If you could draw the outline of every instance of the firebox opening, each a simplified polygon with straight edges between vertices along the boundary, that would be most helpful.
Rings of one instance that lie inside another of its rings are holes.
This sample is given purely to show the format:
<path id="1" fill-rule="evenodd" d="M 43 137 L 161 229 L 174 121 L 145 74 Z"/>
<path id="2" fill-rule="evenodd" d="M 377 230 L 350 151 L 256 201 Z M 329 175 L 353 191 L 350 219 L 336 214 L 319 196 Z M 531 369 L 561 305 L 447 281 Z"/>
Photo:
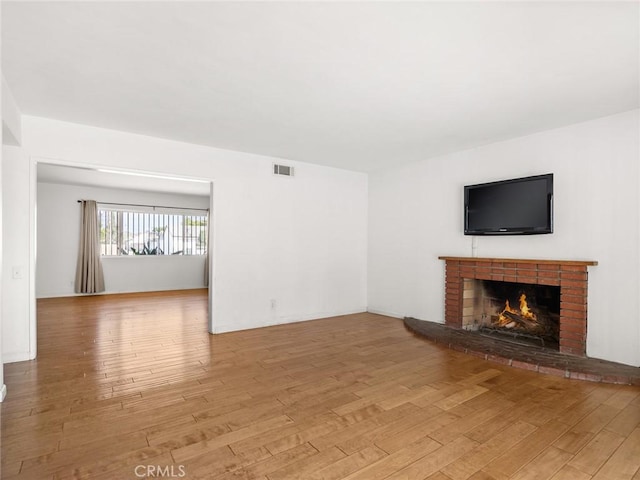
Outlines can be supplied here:
<path id="1" fill-rule="evenodd" d="M 554 286 L 470 279 L 465 279 L 463 318 L 463 328 L 476 331 L 484 335 L 489 335 L 520 343 L 530 344 L 558 350 L 559 348 L 560 287 Z"/>

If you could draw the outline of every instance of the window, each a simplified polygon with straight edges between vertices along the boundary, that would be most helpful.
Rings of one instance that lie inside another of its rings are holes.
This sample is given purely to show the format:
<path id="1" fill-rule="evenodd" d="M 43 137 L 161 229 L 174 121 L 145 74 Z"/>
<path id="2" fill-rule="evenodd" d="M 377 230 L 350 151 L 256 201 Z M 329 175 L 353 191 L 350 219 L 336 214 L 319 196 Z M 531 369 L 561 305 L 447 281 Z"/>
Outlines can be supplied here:
<path id="1" fill-rule="evenodd" d="M 106 256 L 150 255 L 203 255 L 207 254 L 208 228 L 208 212 L 179 209 L 171 210 L 166 207 L 154 207 L 122 206 L 114 207 L 105 205 L 99 205 L 101 255 Z"/>

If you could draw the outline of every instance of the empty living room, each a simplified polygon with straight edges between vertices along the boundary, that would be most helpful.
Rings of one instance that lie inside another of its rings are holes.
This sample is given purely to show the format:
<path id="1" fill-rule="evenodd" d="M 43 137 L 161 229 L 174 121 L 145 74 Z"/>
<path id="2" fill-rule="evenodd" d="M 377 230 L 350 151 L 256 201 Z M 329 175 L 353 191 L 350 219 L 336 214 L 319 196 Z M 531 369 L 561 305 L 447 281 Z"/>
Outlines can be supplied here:
<path id="1" fill-rule="evenodd" d="M 2 155 L 0 162 L 0 478 L 15 480 L 211 479 L 300 480 L 640 480 L 640 1 L 407 1 L 130 1 L 1 1 Z"/>

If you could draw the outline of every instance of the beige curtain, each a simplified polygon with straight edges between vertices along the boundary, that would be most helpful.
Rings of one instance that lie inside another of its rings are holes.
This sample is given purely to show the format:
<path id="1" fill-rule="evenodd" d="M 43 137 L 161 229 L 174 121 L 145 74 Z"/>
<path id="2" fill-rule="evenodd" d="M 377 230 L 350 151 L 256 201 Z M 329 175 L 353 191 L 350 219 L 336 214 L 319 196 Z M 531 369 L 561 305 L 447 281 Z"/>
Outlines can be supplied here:
<path id="1" fill-rule="evenodd" d="M 75 288 L 75 293 L 94 293 L 103 292 L 105 289 L 103 272 L 100 255 L 99 225 L 97 203 L 92 200 L 81 200 L 82 212 L 80 242 L 76 273 Z"/>

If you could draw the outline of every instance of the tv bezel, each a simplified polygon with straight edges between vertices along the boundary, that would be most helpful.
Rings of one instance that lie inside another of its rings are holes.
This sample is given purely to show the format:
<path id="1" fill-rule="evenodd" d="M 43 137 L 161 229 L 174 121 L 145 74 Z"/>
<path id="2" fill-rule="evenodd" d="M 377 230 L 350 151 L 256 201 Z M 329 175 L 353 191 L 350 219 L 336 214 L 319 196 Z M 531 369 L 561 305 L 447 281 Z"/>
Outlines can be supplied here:
<path id="1" fill-rule="evenodd" d="M 464 235 L 524 235 L 547 234 L 553 233 L 554 224 L 553 217 L 553 173 L 502 180 L 464 186 Z M 469 199 L 469 191 L 473 189 L 489 187 L 504 184 L 524 182 L 545 179 L 547 187 L 547 224 L 544 228 L 534 227 L 505 228 L 491 229 L 477 229 L 473 230 L 469 229 L 468 203 Z"/>

